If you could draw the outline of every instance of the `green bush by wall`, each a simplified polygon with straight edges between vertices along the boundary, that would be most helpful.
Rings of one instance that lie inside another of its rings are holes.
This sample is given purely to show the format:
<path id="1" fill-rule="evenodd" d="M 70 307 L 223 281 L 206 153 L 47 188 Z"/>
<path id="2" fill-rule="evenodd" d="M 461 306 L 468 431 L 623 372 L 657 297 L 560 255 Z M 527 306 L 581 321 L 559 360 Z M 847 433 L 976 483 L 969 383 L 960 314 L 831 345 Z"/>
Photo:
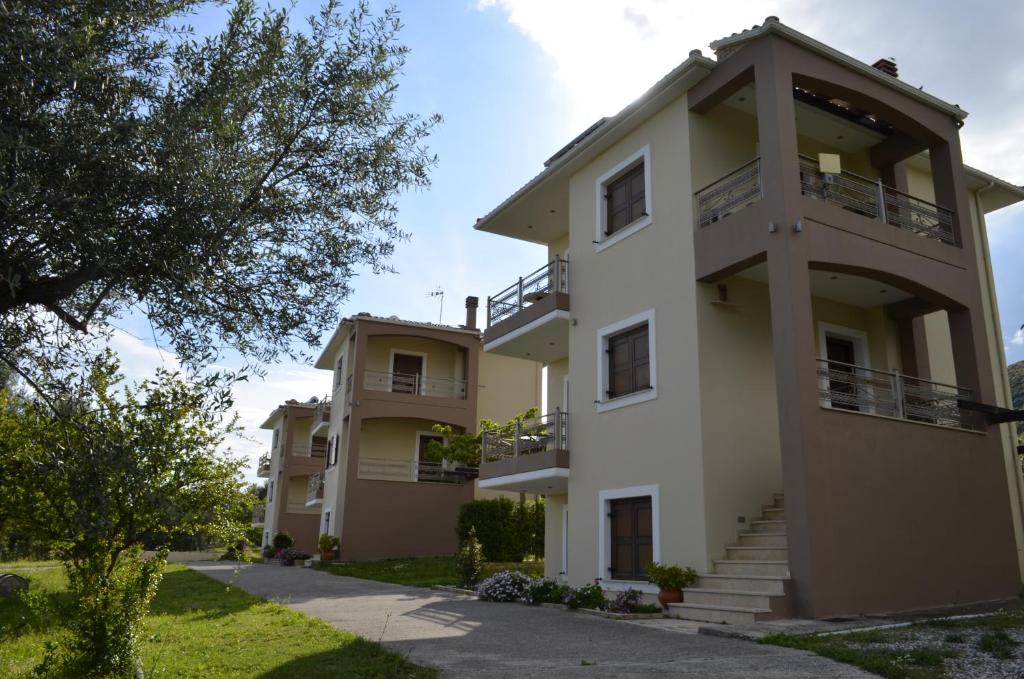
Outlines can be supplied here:
<path id="1" fill-rule="evenodd" d="M 487 561 L 508 562 L 522 561 L 528 556 L 543 557 L 544 545 L 544 499 L 517 503 L 505 498 L 477 500 L 464 504 L 460 510 L 456 529 L 460 544 L 465 541 L 471 528 L 475 527 L 477 538 L 483 549 L 484 557 Z"/>

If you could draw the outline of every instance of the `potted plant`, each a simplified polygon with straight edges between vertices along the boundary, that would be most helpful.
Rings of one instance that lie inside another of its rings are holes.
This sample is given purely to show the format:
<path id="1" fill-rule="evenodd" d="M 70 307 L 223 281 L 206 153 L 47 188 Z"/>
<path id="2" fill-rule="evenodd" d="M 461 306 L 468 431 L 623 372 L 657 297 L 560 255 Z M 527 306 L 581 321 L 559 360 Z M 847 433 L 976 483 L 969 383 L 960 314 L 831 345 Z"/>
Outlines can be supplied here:
<path id="1" fill-rule="evenodd" d="M 337 551 L 340 544 L 338 537 L 327 534 L 322 534 L 319 538 L 318 545 L 320 552 L 322 561 L 331 561 L 337 558 Z"/>
<path id="2" fill-rule="evenodd" d="M 273 546 L 268 544 L 262 548 L 261 552 L 264 559 L 264 563 L 268 563 L 275 559 L 277 554 L 277 550 Z"/>
<path id="3" fill-rule="evenodd" d="M 293 538 L 287 532 L 279 532 L 272 538 L 272 544 L 276 551 L 276 556 L 281 559 L 283 551 L 293 546 L 294 542 Z"/>
<path id="4" fill-rule="evenodd" d="M 282 551 L 281 558 L 281 566 L 293 566 L 297 565 L 304 566 L 307 559 L 311 558 L 311 555 L 301 550 L 289 548 Z"/>
<path id="5" fill-rule="evenodd" d="M 663 608 L 667 610 L 669 603 L 679 603 L 683 601 L 683 595 L 682 590 L 696 582 L 698 576 L 695 570 L 689 567 L 685 569 L 675 565 L 663 565 L 655 562 L 647 565 L 646 569 L 648 581 L 658 586 L 659 590 L 658 598 Z"/>

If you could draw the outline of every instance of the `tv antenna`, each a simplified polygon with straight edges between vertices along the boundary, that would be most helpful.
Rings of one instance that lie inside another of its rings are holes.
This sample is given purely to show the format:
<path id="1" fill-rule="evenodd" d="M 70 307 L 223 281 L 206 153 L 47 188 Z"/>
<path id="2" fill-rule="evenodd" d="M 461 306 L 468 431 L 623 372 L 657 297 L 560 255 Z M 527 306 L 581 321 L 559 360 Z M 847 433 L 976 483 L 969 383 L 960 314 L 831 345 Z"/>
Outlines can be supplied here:
<path id="1" fill-rule="evenodd" d="M 443 304 L 445 292 L 443 290 L 439 285 L 434 291 L 426 293 L 428 297 L 440 297 L 440 303 L 439 318 L 438 323 L 441 324 L 442 322 L 443 310 Z"/>

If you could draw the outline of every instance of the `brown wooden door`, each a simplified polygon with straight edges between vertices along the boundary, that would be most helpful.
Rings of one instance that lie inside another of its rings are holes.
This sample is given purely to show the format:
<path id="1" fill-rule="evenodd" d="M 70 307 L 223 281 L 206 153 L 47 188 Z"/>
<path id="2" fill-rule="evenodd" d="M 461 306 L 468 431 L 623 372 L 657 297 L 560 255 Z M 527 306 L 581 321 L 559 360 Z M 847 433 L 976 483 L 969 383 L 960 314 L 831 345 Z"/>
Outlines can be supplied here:
<path id="1" fill-rule="evenodd" d="M 653 538 L 651 496 L 610 500 L 611 554 L 610 574 L 612 579 L 646 581 L 646 567 L 653 559 Z"/>
<path id="2" fill-rule="evenodd" d="M 392 373 L 392 391 L 403 393 L 421 393 L 419 387 L 423 369 L 423 356 L 396 353 L 393 358 Z"/>
<path id="3" fill-rule="evenodd" d="M 826 335 L 826 350 L 828 360 L 848 365 L 829 364 L 829 388 L 832 395 L 831 403 L 833 407 L 851 410 L 859 410 L 857 404 L 858 389 L 855 380 L 855 350 L 854 343 L 850 340 Z"/>

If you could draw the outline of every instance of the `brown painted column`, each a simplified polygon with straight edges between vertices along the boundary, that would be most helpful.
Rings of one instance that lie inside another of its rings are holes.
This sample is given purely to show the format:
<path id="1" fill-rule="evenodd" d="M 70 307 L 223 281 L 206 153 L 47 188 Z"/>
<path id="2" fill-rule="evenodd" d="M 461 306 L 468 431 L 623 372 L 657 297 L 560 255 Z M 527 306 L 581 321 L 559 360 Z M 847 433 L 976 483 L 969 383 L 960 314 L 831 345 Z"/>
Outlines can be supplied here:
<path id="1" fill-rule="evenodd" d="M 814 518 L 807 493 L 814 463 L 813 452 L 807 449 L 808 412 L 817 407 L 816 375 L 809 273 L 804 234 L 797 232 L 796 223 L 801 218 L 798 152 L 791 68 L 773 42 L 767 58 L 757 64 L 755 72 L 759 141 L 763 176 L 765 213 L 776 229 L 768 238 L 767 257 L 780 437 L 790 566 L 794 584 L 798 616 L 813 616 L 814 573 L 810 543 Z"/>
<path id="2" fill-rule="evenodd" d="M 902 317 L 895 321 L 899 337 L 902 373 L 922 379 L 930 379 L 930 364 L 925 325 L 923 315 L 913 317 Z"/>

